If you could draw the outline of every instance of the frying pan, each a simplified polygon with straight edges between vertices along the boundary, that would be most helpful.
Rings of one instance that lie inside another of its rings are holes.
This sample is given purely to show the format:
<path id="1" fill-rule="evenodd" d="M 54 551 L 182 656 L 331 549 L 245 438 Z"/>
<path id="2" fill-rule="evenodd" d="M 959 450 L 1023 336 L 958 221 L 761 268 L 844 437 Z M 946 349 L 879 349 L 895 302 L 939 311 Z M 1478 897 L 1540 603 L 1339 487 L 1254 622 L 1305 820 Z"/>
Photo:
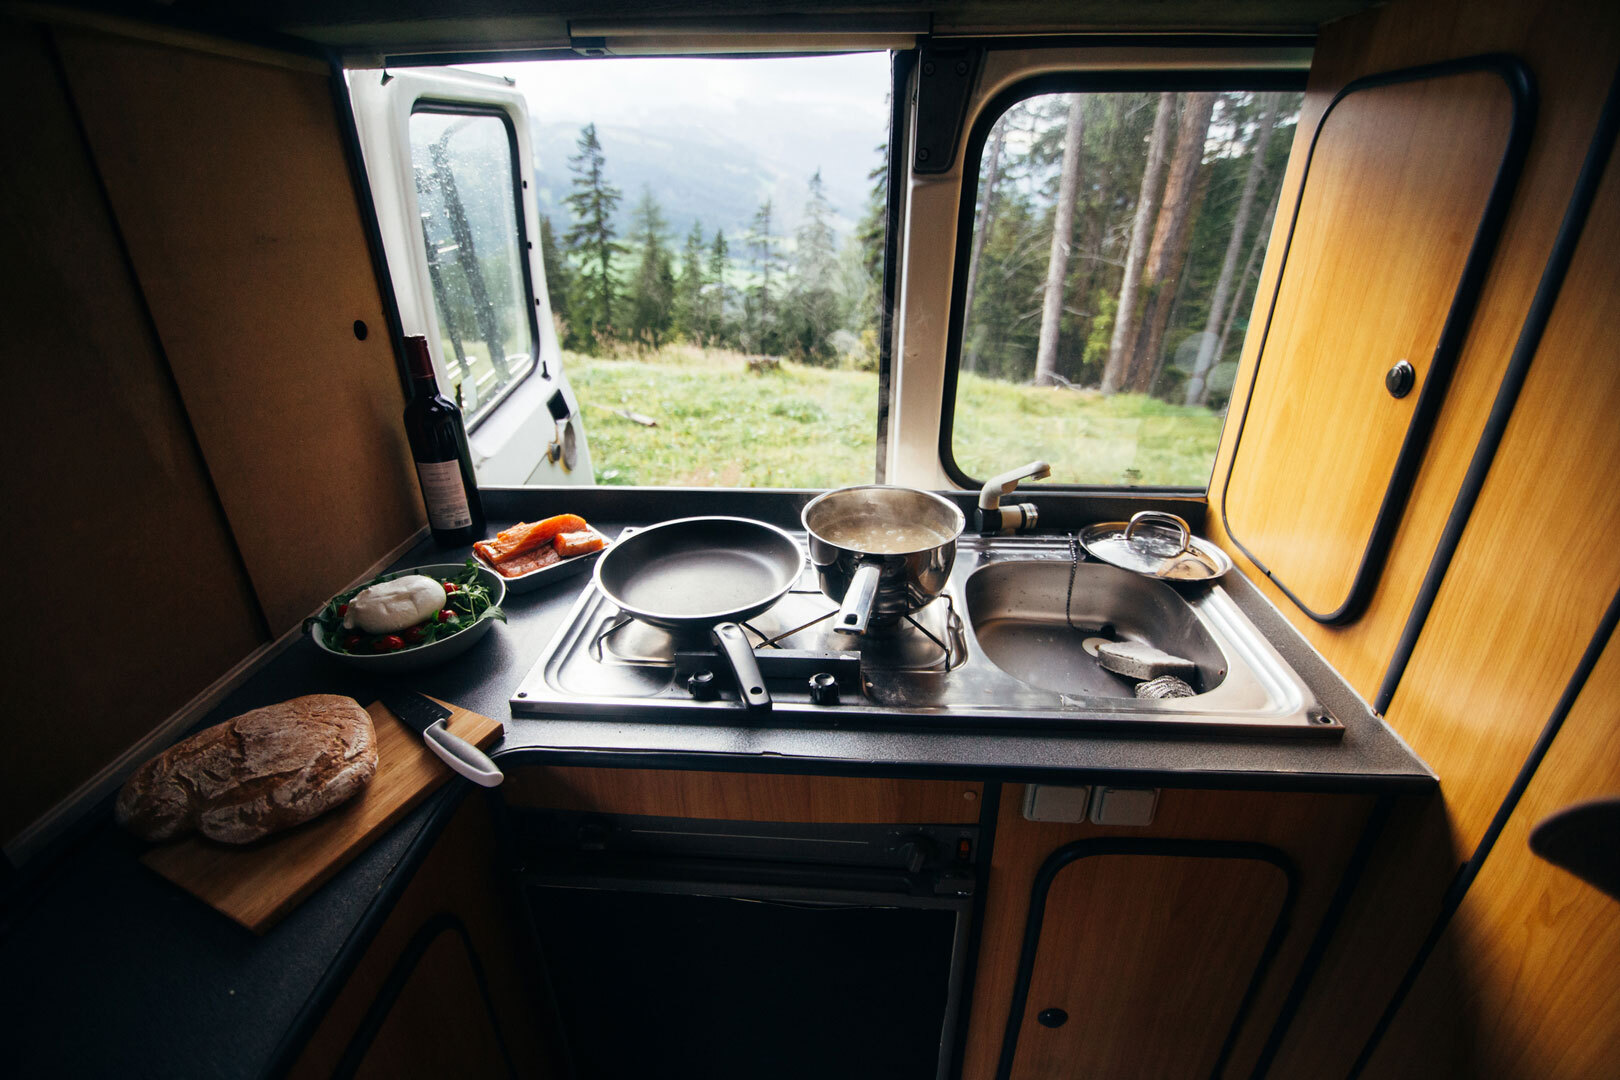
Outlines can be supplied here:
<path id="1" fill-rule="evenodd" d="M 623 612 L 644 622 L 674 630 L 709 630 L 720 652 L 733 671 L 744 707 L 751 712 L 769 711 L 771 702 L 754 654 L 739 623 L 768 609 L 787 593 L 803 570 L 804 556 L 793 537 L 781 529 L 753 519 L 714 516 L 677 519 L 650 526 L 616 542 L 598 559 L 594 571 L 597 588 Z"/>

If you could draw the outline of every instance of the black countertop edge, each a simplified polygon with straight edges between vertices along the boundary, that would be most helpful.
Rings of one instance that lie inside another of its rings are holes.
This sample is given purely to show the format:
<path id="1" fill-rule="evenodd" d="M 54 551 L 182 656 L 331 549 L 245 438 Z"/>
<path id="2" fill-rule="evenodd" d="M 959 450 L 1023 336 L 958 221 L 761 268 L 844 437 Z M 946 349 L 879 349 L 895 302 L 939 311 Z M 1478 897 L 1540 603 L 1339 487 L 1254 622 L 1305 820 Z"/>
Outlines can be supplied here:
<path id="1" fill-rule="evenodd" d="M 261 1075 L 267 1078 L 280 1078 L 289 1071 L 340 992 L 433 846 L 470 790 L 471 785 L 453 780 L 429 797 L 426 817 L 407 847 L 372 898 L 370 903 L 309 995 L 274 1050 Z"/>

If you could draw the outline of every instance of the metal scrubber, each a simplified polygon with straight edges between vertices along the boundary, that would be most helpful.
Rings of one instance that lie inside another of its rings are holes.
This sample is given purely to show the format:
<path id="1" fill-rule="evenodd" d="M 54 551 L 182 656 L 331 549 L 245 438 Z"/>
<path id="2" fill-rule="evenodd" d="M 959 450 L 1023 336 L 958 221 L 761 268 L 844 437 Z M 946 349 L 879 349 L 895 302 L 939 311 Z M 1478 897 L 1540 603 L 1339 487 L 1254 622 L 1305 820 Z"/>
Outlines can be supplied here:
<path id="1" fill-rule="evenodd" d="M 1196 695 L 1193 687 L 1183 680 L 1173 675 L 1164 675 L 1138 684 L 1135 689 L 1135 696 L 1140 699 L 1158 699 L 1191 697 Z"/>
<path id="2" fill-rule="evenodd" d="M 1095 654 L 1100 665 L 1106 670 L 1137 680 L 1151 680 L 1166 675 L 1173 675 L 1185 679 L 1196 673 L 1196 666 L 1193 662 L 1163 651 L 1145 642 L 1133 641 L 1099 643 Z"/>

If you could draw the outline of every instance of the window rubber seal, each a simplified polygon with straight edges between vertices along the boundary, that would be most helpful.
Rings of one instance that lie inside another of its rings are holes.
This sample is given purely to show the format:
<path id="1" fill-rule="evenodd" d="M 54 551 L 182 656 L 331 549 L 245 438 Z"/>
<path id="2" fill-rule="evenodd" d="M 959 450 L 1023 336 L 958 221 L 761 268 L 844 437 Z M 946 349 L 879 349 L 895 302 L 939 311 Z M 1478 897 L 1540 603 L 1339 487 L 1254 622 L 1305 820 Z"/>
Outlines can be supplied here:
<path id="1" fill-rule="evenodd" d="M 986 481 L 969 476 L 956 461 L 952 444 L 964 331 L 967 268 L 970 257 L 978 197 L 978 182 L 984 147 L 995 123 L 1015 104 L 1042 94 L 1171 91 L 1304 91 L 1308 72 L 1284 69 L 1213 69 L 1209 70 L 1139 70 L 1083 71 L 1041 74 L 1017 82 L 986 102 L 972 124 L 962 154 L 962 171 L 937 453 L 941 466 L 952 482 L 967 490 L 979 490 Z M 1203 487 L 1156 485 L 1082 485 L 1041 483 L 1040 491 L 1067 491 L 1104 495 L 1139 494 L 1144 496 L 1189 495 L 1208 497 L 1208 480 Z"/>

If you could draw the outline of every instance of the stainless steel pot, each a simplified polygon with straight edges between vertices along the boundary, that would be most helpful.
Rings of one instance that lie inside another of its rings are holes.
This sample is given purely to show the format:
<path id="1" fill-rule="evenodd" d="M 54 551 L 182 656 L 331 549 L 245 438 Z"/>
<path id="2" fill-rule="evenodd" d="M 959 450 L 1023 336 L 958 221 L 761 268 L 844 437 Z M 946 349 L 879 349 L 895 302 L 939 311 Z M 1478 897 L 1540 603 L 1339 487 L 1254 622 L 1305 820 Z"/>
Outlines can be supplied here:
<path id="1" fill-rule="evenodd" d="M 863 634 L 870 625 L 884 626 L 926 605 L 944 589 L 954 563 L 957 540 L 965 526 L 965 517 L 955 504 L 936 494 L 898 486 L 866 485 L 833 490 L 815 498 L 803 508 L 802 521 L 808 535 L 810 557 L 823 593 L 842 604 L 835 621 L 839 630 Z"/>

